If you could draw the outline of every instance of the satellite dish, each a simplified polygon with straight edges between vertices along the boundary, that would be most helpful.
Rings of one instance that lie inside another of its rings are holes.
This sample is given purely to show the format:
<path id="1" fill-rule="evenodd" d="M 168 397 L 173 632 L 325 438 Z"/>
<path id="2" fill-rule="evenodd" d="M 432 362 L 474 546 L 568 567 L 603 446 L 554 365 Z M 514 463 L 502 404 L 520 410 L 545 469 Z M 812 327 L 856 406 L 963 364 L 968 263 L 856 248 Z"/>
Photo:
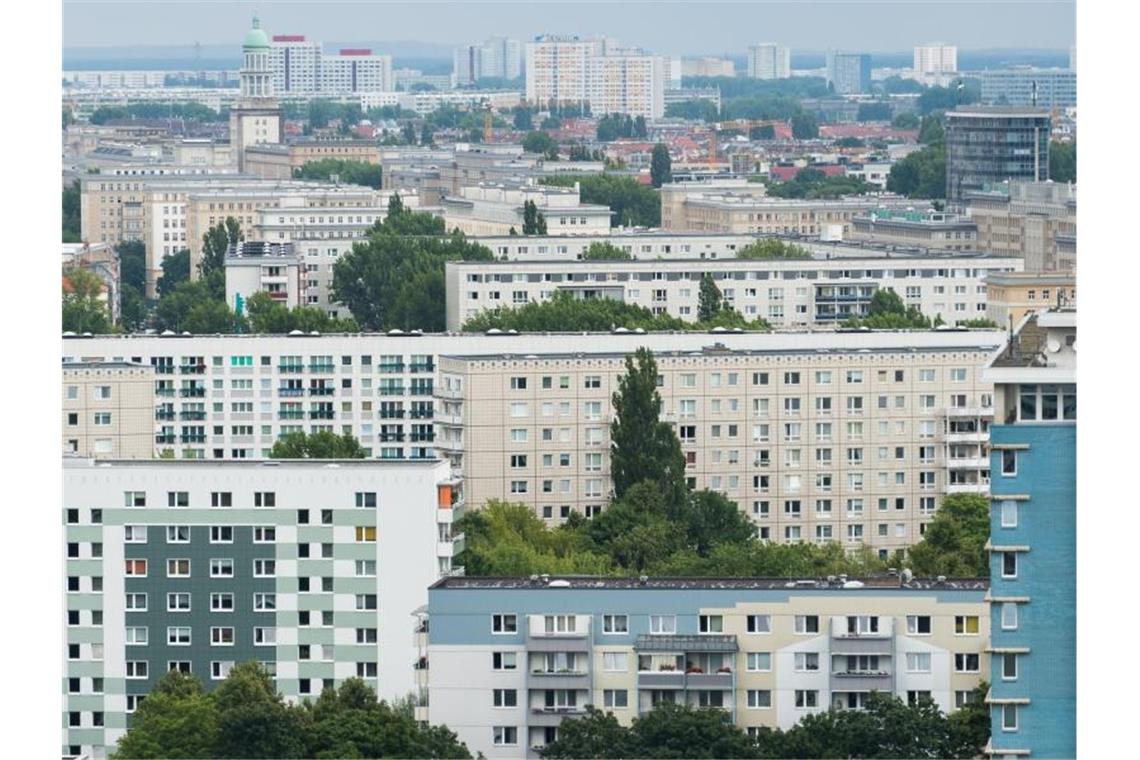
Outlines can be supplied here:
<path id="1" fill-rule="evenodd" d="M 1061 344 L 1057 340 L 1053 339 L 1049 339 L 1046 344 L 1046 348 L 1049 353 L 1056 353 L 1061 349 Z"/>

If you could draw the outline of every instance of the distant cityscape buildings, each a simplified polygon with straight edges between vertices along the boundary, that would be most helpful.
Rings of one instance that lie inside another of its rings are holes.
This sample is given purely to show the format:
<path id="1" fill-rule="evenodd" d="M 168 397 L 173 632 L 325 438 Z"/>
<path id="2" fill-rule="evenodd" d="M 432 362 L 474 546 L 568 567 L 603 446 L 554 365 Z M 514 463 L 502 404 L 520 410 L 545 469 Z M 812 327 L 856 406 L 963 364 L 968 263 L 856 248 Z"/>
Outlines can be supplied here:
<path id="1" fill-rule="evenodd" d="M 575 36 L 542 35 L 525 45 L 526 100 L 532 104 L 588 105 L 591 112 L 597 114 L 618 113 L 649 118 L 659 118 L 664 115 L 664 90 L 670 75 L 670 66 L 666 58 L 654 55 L 640 49 L 618 47 L 614 41 L 601 38 L 584 40 Z"/>
<path id="2" fill-rule="evenodd" d="M 1027 67 L 1014 68 L 982 71 L 977 75 L 981 83 L 981 99 L 983 103 L 1024 107 L 1029 106 L 1052 110 L 1077 106 L 1077 81 L 1075 69 L 1047 69 Z"/>
<path id="3" fill-rule="evenodd" d="M 960 202 L 968 192 L 981 190 L 1012 180 L 1045 180 L 1048 176 L 1049 160 L 1050 118 L 1048 113 L 1039 109 L 987 106 L 969 106 L 946 112 L 946 169 L 948 202 Z"/>
<path id="4" fill-rule="evenodd" d="M 787 47 L 776 43 L 766 42 L 749 46 L 747 56 L 747 75 L 751 78 L 763 79 L 768 80 L 789 78 L 791 74 L 790 51 Z"/>
<path id="5" fill-rule="evenodd" d="M 869 91 L 871 79 L 871 55 L 864 53 L 828 52 L 826 71 L 828 84 L 832 87 L 835 93 L 840 95 L 859 94 Z"/>
<path id="6" fill-rule="evenodd" d="M 499 36 L 494 36 L 482 43 L 464 46 L 456 49 L 453 55 L 453 80 L 457 86 L 474 85 L 479 79 L 488 78 L 516 79 L 522 75 L 522 44 L 517 40 Z"/>
<path id="7" fill-rule="evenodd" d="M 948 85 L 950 79 L 958 70 L 957 47 L 939 42 L 914 47 L 913 55 L 913 74 L 915 79 L 926 84 Z"/>
<path id="8" fill-rule="evenodd" d="M 388 55 L 377 55 L 369 48 L 346 48 L 334 53 L 324 53 L 322 43 L 307 40 L 304 35 L 274 35 L 271 44 L 271 59 L 275 86 L 279 95 L 325 95 L 377 91 L 390 91 L 394 89 L 392 58 Z"/>

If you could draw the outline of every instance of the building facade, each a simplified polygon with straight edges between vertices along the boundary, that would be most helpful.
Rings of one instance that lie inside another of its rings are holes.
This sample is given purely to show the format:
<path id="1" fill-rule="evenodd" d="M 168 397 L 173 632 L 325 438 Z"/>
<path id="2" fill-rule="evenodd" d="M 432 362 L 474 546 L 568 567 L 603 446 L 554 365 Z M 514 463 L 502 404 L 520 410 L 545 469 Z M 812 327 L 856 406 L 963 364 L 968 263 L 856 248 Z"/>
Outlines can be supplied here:
<path id="1" fill-rule="evenodd" d="M 1064 306 L 1072 308 L 1076 306 L 1076 293 L 1075 276 L 1071 273 L 1055 273 L 1011 272 L 990 274 L 985 281 L 987 295 L 986 316 L 1004 329 L 1012 330 L 1029 313 L 1045 308 Z"/>
<path id="2" fill-rule="evenodd" d="M 988 670 L 989 621 L 984 600 L 986 580 L 829 579 L 789 582 L 785 579 L 573 578 L 447 578 L 428 590 L 427 632 L 419 636 L 425 667 L 418 671 L 427 700 L 419 715 L 434 725 L 447 725 L 473 751 L 490 758 L 534 758 L 557 737 L 562 721 L 583 715 L 588 704 L 613 714 L 623 726 L 664 702 L 726 710 L 734 724 L 752 734 L 767 728 L 790 728 L 805 716 L 831 709 L 861 709 L 872 690 L 887 692 L 911 703 L 927 696 L 947 713 L 968 702 Z"/>
<path id="3" fill-rule="evenodd" d="M 1026 271 L 1039 273 L 1060 272 L 1073 273 L 1076 267 L 1077 209 L 1076 186 L 1062 183 L 1017 181 L 983 188 L 979 191 L 968 193 L 964 200 L 966 215 L 976 224 L 978 249 L 1000 254 L 1017 255 L 1024 257 Z"/>
<path id="4" fill-rule="evenodd" d="M 584 40 L 571 36 L 542 35 L 527 43 L 525 55 L 526 101 L 541 107 L 553 102 L 561 105 L 588 104 L 592 112 L 597 114 L 618 113 L 659 119 L 664 113 L 664 91 L 669 81 L 669 66 L 663 57 L 651 55 L 640 50 L 619 48 L 605 38 Z"/>
<path id="5" fill-rule="evenodd" d="M 991 738 L 986 755 L 998 758 L 1070 758 L 1076 756 L 1076 452 L 1077 399 L 1076 382 L 1076 310 L 1057 309 L 1032 313 L 985 369 L 984 376 L 994 385 L 996 419 L 991 431 L 993 483 L 989 549 L 991 561 L 989 601 L 992 637 L 990 678 Z"/>
<path id="6" fill-rule="evenodd" d="M 235 168 L 240 172 L 245 170 L 244 149 L 250 146 L 261 144 L 280 144 L 284 138 L 284 117 L 274 91 L 274 76 L 271 64 L 271 49 L 268 37 L 260 27 L 259 19 L 255 16 L 243 42 L 243 65 L 239 75 L 241 98 L 238 104 L 230 109 L 229 128 L 231 151 Z"/>
<path id="7" fill-rule="evenodd" d="M 917 542 L 946 494 L 987 492 L 989 476 L 985 449 L 992 412 L 992 389 L 978 377 L 985 358 L 1002 339 L 997 331 L 920 333 L 786 333 L 765 335 L 748 351 L 709 341 L 702 350 L 656 350 L 663 418 L 675 427 L 685 456 L 689 484 L 723 493 L 758 523 L 762 540 L 836 542 L 852 547 L 869 545 L 884 555 Z M 527 504 L 543 519 L 560 523 L 572 513 L 597 514 L 609 500 L 611 397 L 625 371 L 625 354 L 601 348 L 561 354 L 519 347 L 517 354 L 441 357 L 436 395 L 435 450 L 449 459 L 471 506 L 493 498 Z"/>
<path id="8" fill-rule="evenodd" d="M 783 79 L 791 77 L 790 49 L 785 46 L 775 43 L 760 43 L 749 46 L 747 56 L 747 73 L 748 77 L 760 79 Z"/>
<path id="9" fill-rule="evenodd" d="M 123 459 L 151 459 L 155 454 L 154 431 L 155 400 L 153 368 L 144 364 L 124 362 L 74 362 L 63 365 L 62 448 L 64 453 L 87 457 Z"/>
<path id="10" fill-rule="evenodd" d="M 966 194 L 1008 181 L 1026 180 L 1037 182 L 1047 179 L 1049 166 L 1050 117 L 1047 112 L 1024 108 L 972 106 L 946 111 L 946 147 L 947 200 L 952 203 L 962 203 Z"/>
<path id="11" fill-rule="evenodd" d="M 682 58 L 680 68 L 682 77 L 735 77 L 735 63 L 730 59 L 711 57 L 702 57 L 700 58 Z"/>
<path id="12" fill-rule="evenodd" d="M 868 53 L 828 52 L 826 69 L 828 84 L 833 86 L 835 93 L 842 95 L 860 94 L 870 91 L 871 75 L 871 58 Z"/>
<path id="13" fill-rule="evenodd" d="M 1012 257 L 895 254 L 890 257 L 778 260 L 726 258 L 657 260 L 647 257 L 634 261 L 542 261 L 539 254 L 509 261 L 447 262 L 446 269 L 447 330 L 459 330 L 467 320 L 485 310 L 546 302 L 562 291 L 580 299 L 609 298 L 695 323 L 699 319 L 700 281 L 705 273 L 712 275 L 726 303 L 750 320 L 763 318 L 777 328 L 836 326 L 846 319 L 867 316 L 875 290 L 888 287 L 932 319 L 937 315 L 949 324 L 984 317 L 987 306 L 985 278 L 991 274 L 1021 271 L 1021 260 Z"/>
<path id="14" fill-rule="evenodd" d="M 318 42 L 306 40 L 305 35 L 273 35 L 271 42 L 270 51 L 275 90 L 280 96 L 307 95 L 318 92 L 321 84 L 321 71 L 322 45 Z"/>
<path id="15" fill-rule="evenodd" d="M 392 57 L 387 55 L 374 54 L 371 49 L 363 48 L 340 49 L 336 55 L 323 55 L 321 61 L 321 92 L 328 94 L 342 94 L 366 92 L 392 92 L 395 88 Z"/>
<path id="16" fill-rule="evenodd" d="M 239 313 L 246 313 L 244 306 L 252 296 L 260 292 L 266 292 L 272 300 L 290 309 L 305 305 L 305 264 L 303 254 L 295 249 L 293 243 L 273 243 L 261 241 L 245 241 L 231 244 L 224 257 L 226 301 L 227 305 Z"/>
<path id="17" fill-rule="evenodd" d="M 130 726 L 131 714 L 168 669 L 194 674 L 211 690 L 237 662 L 262 661 L 274 675 L 277 689 L 290 701 L 317 697 L 322 689 L 358 675 L 389 700 L 407 693 L 415 683 L 408 666 L 415 651 L 408 637 L 408 617 L 426 602 L 426 587 L 448 571 L 456 546 L 449 531 L 456 501 L 445 462 L 285 461 L 272 463 L 64 460 L 64 493 L 66 641 L 63 730 L 64 754 L 104 758 Z"/>
<path id="18" fill-rule="evenodd" d="M 522 44 L 517 40 L 500 36 L 493 36 L 480 44 L 463 46 L 455 50 L 453 56 L 453 80 L 456 86 L 474 85 L 480 78 L 500 78 L 510 80 L 519 78 L 522 74 Z"/>
<path id="19" fill-rule="evenodd" d="M 1051 111 L 1077 106 L 1077 82 L 1075 69 L 1042 69 L 1026 67 L 1022 68 L 985 70 L 978 74 L 981 84 L 981 101 L 985 103 L 1024 107 L 1043 108 Z"/>
<path id="20" fill-rule="evenodd" d="M 947 77 L 952 75 L 958 71 L 957 52 L 957 46 L 938 42 L 913 47 L 913 72 L 916 79 L 934 84 L 944 84 Z"/>
<path id="21" fill-rule="evenodd" d="M 864 240 L 902 247 L 918 246 L 925 248 L 952 251 L 990 251 L 978 245 L 977 223 L 966 217 L 944 212 L 930 211 L 897 211 L 877 209 L 864 216 L 857 216 L 851 220 L 851 240 Z"/>
<path id="22" fill-rule="evenodd" d="M 394 88 L 392 56 L 373 53 L 371 49 L 342 49 L 335 53 L 325 53 L 321 43 L 307 40 L 304 35 L 274 35 L 269 46 L 270 69 L 277 94 L 283 96 L 339 95 L 366 92 L 392 92 Z"/>
<path id="23" fill-rule="evenodd" d="M 512 229 L 519 234 L 523 233 L 524 204 L 529 201 L 534 203 L 547 222 L 548 235 L 597 235 L 606 233 L 610 228 L 611 209 L 607 206 L 581 203 L 578 184 L 573 187 L 547 186 L 528 181 L 523 183 L 482 184 L 462 187 L 458 196 L 443 197 L 441 201 L 446 230 L 458 229 L 466 235 L 477 236 L 496 236 L 509 235 Z"/>

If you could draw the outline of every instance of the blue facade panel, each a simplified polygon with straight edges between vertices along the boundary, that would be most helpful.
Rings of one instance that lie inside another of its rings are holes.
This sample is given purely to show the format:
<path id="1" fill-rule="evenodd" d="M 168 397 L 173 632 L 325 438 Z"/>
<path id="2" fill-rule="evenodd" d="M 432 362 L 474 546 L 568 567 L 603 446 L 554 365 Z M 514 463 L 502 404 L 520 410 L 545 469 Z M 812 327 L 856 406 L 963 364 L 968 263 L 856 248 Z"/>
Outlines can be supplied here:
<path id="1" fill-rule="evenodd" d="M 1076 424 L 993 425 L 990 444 L 1027 444 L 1029 449 L 1017 451 L 1016 476 L 1001 476 L 1001 450 L 991 452 L 992 482 L 991 541 L 994 546 L 1028 546 L 1030 551 L 1018 554 L 1017 578 L 1002 578 L 1002 555 L 996 552 L 991 555 L 991 596 L 996 597 L 1030 597 L 1029 604 L 1019 604 L 1017 630 L 1001 630 L 1001 604 L 991 605 L 991 638 L 994 648 L 1027 647 L 1030 653 L 1018 656 L 1016 680 L 1003 679 L 1001 656 L 991 658 L 991 697 L 997 699 L 1027 698 L 1030 704 L 1019 707 L 1017 731 L 1005 731 L 1002 727 L 1002 709 L 995 705 L 992 714 L 992 748 L 997 749 L 1029 749 L 1033 758 L 1072 758 L 1076 753 Z M 1002 528 L 1001 495 L 1029 495 L 1028 501 L 1018 501 L 1017 527 Z"/>

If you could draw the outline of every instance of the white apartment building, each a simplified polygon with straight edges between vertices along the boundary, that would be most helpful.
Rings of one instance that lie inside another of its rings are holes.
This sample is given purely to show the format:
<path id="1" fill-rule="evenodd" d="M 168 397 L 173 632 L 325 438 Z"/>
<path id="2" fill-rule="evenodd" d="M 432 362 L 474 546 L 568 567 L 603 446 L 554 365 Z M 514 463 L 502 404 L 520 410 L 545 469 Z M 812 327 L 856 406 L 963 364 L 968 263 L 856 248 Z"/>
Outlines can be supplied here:
<path id="1" fill-rule="evenodd" d="M 149 365 L 120 362 L 104 362 L 92 363 L 74 362 L 63 367 L 62 452 L 81 456 L 123 459 L 148 459 L 154 457 L 154 371 Z"/>
<path id="2" fill-rule="evenodd" d="M 276 302 L 290 309 L 305 305 L 305 267 L 303 254 L 296 250 L 292 243 L 269 243 L 261 241 L 244 241 L 230 247 L 224 258 L 226 303 L 235 310 L 244 305 L 257 292 L 265 292 Z"/>
<path id="3" fill-rule="evenodd" d="M 463 46 L 455 50 L 453 56 L 453 80 L 456 86 L 472 85 L 482 78 L 491 78 L 516 79 L 522 75 L 522 46 L 518 40 L 500 36 L 493 36 L 480 44 Z"/>
<path id="4" fill-rule="evenodd" d="M 930 331 L 875 333 L 782 333 L 753 336 L 747 350 L 713 335 L 697 352 L 679 347 L 656 351 L 663 418 L 675 427 L 685 455 L 690 486 L 722 492 L 757 522 L 762 540 L 838 542 L 848 547 L 871 546 L 883 556 L 918 542 L 946 493 L 987 493 L 989 465 L 985 449 L 992 412 L 992 389 L 979 375 L 987 357 L 1004 339 L 999 331 Z M 570 353 L 512 345 L 510 354 L 441 356 L 436 397 L 436 449 L 449 459 L 472 507 L 495 498 L 530 505 L 542 519 L 558 523 L 576 511 L 592 516 L 603 508 L 611 494 L 609 429 L 613 416 L 611 398 L 625 372 L 626 351 L 597 344 L 591 349 Z"/>
<path id="5" fill-rule="evenodd" d="M 791 77 L 790 49 L 783 45 L 770 42 L 749 45 L 747 59 L 747 73 L 748 77 L 760 79 L 783 79 Z"/>
<path id="6" fill-rule="evenodd" d="M 461 187 L 458 196 L 444 197 L 441 201 L 446 229 L 450 231 L 456 228 L 468 236 L 509 235 L 512 228 L 521 235 L 523 231 L 524 203 L 532 200 L 546 220 L 548 234 L 556 236 L 569 235 L 598 235 L 607 233 L 610 228 L 611 209 L 607 206 L 581 203 L 577 182 L 572 188 L 536 184 L 529 180 L 524 183 L 481 183 L 477 185 Z"/>
<path id="7" fill-rule="evenodd" d="M 629 232 L 621 228 L 613 228 L 610 233 L 569 237 L 563 236 L 480 236 L 472 240 L 490 248 L 497 258 L 505 256 L 509 259 L 567 261 L 579 260 L 593 243 L 608 243 L 626 252 L 636 259 L 698 259 L 734 258 L 737 250 L 755 241 L 757 237 L 749 235 L 683 233 L 654 231 Z"/>
<path id="8" fill-rule="evenodd" d="M 866 316 L 875 290 L 886 287 L 897 292 L 908 306 L 916 306 L 930 319 L 938 315 L 947 323 L 986 317 L 986 276 L 1022 270 L 1021 258 L 974 255 L 893 255 L 889 257 L 780 260 L 723 258 L 696 259 L 690 256 L 654 260 L 647 256 L 634 261 L 537 260 L 537 256 L 506 261 L 447 262 L 445 274 L 448 330 L 459 330 L 467 320 L 485 310 L 548 301 L 558 292 L 567 292 L 578 298 L 610 298 L 689 321 L 697 321 L 701 277 L 711 273 L 726 303 L 748 319 L 764 318 L 776 328 L 837 325 L 847 318 Z"/>
<path id="9" fill-rule="evenodd" d="M 930 84 L 946 85 L 951 77 L 958 72 L 957 46 L 937 42 L 913 47 L 913 75 L 915 79 Z"/>
<path id="10" fill-rule="evenodd" d="M 427 586 L 451 571 L 451 558 L 463 545 L 450 534 L 454 515 L 463 508 L 445 462 L 384 462 L 370 461 L 184 462 L 64 458 L 62 511 L 66 545 L 63 605 L 66 614 L 62 730 L 63 755 L 105 758 L 127 730 L 137 707 L 169 669 L 195 674 L 211 691 L 237 662 L 260 661 L 273 673 L 276 689 L 290 702 L 317 698 L 322 690 L 358 676 L 389 701 L 404 695 L 415 685 L 410 665 L 416 651 L 409 635 L 409 617 L 427 602 Z"/>
<path id="11" fill-rule="evenodd" d="M 281 96 L 313 94 L 320 90 L 321 78 L 322 45 L 318 42 L 306 40 L 305 35 L 273 35 L 271 39 L 270 53 L 271 67 L 273 71 L 275 91 Z"/>
<path id="12" fill-rule="evenodd" d="M 388 92 L 394 90 L 392 57 L 388 55 L 376 55 L 369 49 L 341 49 L 337 55 L 322 55 L 321 64 L 321 92 L 328 94 L 336 94 L 370 92 Z"/>
<path id="13" fill-rule="evenodd" d="M 543 107 L 552 101 L 561 104 L 588 103 L 594 114 L 619 113 L 660 119 L 664 112 L 664 94 L 670 70 L 665 58 L 648 54 L 641 50 L 617 47 L 613 40 L 599 39 L 582 40 L 577 37 L 543 35 L 525 45 L 526 101 Z"/>
<path id="14" fill-rule="evenodd" d="M 279 96 L 300 95 L 339 95 L 364 92 L 392 92 L 394 88 L 392 56 L 375 54 L 369 49 L 342 49 L 335 53 L 325 53 L 321 42 L 307 40 L 304 35 L 285 34 L 272 36 L 269 48 L 269 60 L 276 92 Z"/>

